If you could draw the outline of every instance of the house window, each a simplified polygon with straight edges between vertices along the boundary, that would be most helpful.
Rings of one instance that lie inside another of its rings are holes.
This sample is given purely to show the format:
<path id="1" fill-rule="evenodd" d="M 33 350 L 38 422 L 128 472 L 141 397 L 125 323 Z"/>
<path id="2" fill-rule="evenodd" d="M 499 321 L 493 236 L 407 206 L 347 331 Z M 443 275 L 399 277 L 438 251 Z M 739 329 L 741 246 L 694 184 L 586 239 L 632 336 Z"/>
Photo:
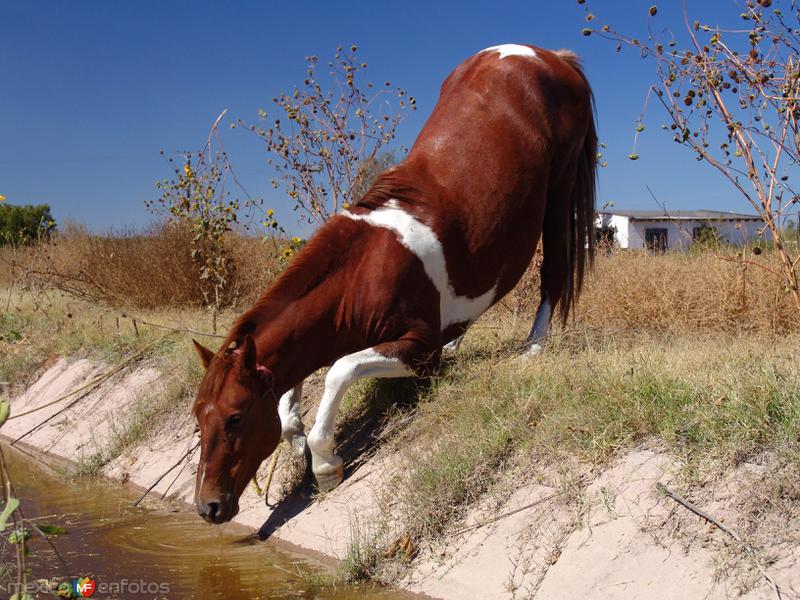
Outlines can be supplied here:
<path id="1" fill-rule="evenodd" d="M 597 244 L 606 248 L 612 248 L 616 242 L 616 227 L 612 225 L 607 226 L 597 227 L 596 230 L 595 237 Z"/>
<path id="2" fill-rule="evenodd" d="M 655 253 L 662 253 L 666 251 L 668 247 L 668 233 L 666 228 L 645 228 L 645 245 L 647 249 Z"/>

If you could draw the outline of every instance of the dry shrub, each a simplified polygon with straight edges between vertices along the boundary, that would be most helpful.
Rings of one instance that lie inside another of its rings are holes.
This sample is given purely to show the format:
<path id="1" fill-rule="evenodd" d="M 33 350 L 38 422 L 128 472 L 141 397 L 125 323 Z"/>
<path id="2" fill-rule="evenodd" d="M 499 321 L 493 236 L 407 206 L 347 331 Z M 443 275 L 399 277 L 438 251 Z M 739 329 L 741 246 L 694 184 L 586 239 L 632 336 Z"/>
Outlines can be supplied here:
<path id="1" fill-rule="evenodd" d="M 241 308 L 250 306 L 259 298 L 284 267 L 284 263 L 279 259 L 281 252 L 287 247 L 287 242 L 272 238 L 260 238 L 248 236 L 230 235 L 227 241 L 229 253 L 234 266 L 234 284 L 236 288 L 236 306 Z"/>
<path id="2" fill-rule="evenodd" d="M 19 253 L 17 250 L 8 246 L 0 247 L 0 287 L 7 288 L 12 286 L 17 279 L 17 274 L 13 266 L 16 259 Z"/>
<path id="3" fill-rule="evenodd" d="M 775 270 L 779 269 L 778 258 L 769 250 L 748 257 L 749 263 L 740 258 L 734 248 L 714 251 L 654 255 L 643 252 L 620 250 L 604 253 L 597 257 L 594 268 L 589 274 L 575 314 L 577 322 L 595 326 L 620 329 L 647 329 L 663 331 L 680 331 L 696 329 L 761 331 L 779 333 L 797 330 L 798 316 L 790 296 L 780 290 L 775 276 L 753 263 L 759 263 Z M 503 303 L 516 316 L 521 309 L 531 315 L 539 301 L 538 274 L 532 267 Z"/>
<path id="4" fill-rule="evenodd" d="M 80 298 L 121 307 L 152 308 L 167 306 L 186 307 L 202 307 L 205 303 L 199 265 L 192 257 L 192 233 L 186 228 L 171 224 L 156 224 L 140 232 L 133 231 L 103 235 L 91 234 L 81 227 L 68 226 L 49 243 L 18 251 L 12 256 L 5 256 L 6 265 L 11 264 L 12 276 L 33 288 L 39 287 L 54 288 Z M 231 234 L 229 238 L 229 250 L 234 266 L 226 291 L 224 305 L 237 305 L 257 297 L 281 266 L 271 248 L 254 239 Z"/>
<path id="5" fill-rule="evenodd" d="M 748 264 L 739 259 L 736 251 L 731 249 L 717 252 L 675 253 L 651 255 L 641 252 L 621 252 L 598 259 L 596 271 L 590 276 L 585 295 L 577 309 L 578 318 L 590 324 L 627 328 L 645 328 L 676 331 L 689 329 L 754 330 L 777 332 L 796 330 L 798 315 L 789 295 L 782 292 L 774 275 L 753 264 Z M 773 252 L 766 252 L 751 259 L 777 270 L 779 261 Z"/>

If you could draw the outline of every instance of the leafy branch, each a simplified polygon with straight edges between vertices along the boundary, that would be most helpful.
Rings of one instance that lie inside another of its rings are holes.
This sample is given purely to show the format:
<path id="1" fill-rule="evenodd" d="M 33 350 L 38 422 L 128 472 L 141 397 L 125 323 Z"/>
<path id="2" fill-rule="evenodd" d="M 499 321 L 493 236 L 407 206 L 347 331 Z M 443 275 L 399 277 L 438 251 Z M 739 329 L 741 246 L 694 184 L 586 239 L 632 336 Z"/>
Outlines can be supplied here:
<path id="1" fill-rule="evenodd" d="M 289 93 L 283 93 L 273 99 L 278 115 L 271 118 L 266 111 L 260 109 L 258 123 L 249 125 L 240 119 L 235 126 L 247 128 L 261 139 L 268 154 L 267 162 L 273 170 L 272 187 L 284 191 L 295 202 L 294 207 L 308 223 L 321 223 L 359 199 L 366 190 L 372 178 L 394 158 L 383 149 L 395 138 L 398 126 L 408 110 L 416 110 L 416 100 L 404 90 L 387 81 L 381 86 L 360 81 L 368 65 L 357 57 L 357 48 L 354 44 L 348 50 L 338 46 L 333 59 L 327 63 L 327 75 L 319 75 L 319 60 L 317 56 L 308 56 L 304 83 Z"/>

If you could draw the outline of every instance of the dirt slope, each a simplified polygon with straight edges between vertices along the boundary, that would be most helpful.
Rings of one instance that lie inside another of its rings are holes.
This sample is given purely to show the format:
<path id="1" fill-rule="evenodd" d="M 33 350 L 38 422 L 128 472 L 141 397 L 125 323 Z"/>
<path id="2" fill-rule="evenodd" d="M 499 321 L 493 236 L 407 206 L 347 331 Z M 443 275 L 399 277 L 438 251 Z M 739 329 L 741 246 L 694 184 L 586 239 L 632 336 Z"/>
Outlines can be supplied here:
<path id="1" fill-rule="evenodd" d="M 442 540 L 422 544 L 398 577 L 405 588 L 442 599 L 529 598 L 545 599 L 624 598 L 777 598 L 759 569 L 763 567 L 780 586 L 783 598 L 800 597 L 800 535 L 784 533 L 774 547 L 754 537 L 758 552 L 752 556 L 720 531 L 657 491 L 656 481 L 673 487 L 678 465 L 675 459 L 654 449 L 640 448 L 604 472 L 591 474 L 579 496 L 566 503 L 557 489 L 539 483 L 515 482 L 503 499 L 487 498 Z M 102 474 L 148 488 L 172 466 L 177 465 L 154 487 L 152 498 L 164 495 L 191 503 L 197 463 L 180 459 L 197 442 L 186 406 L 168 413 L 132 446 L 112 457 L 107 454 L 134 420 L 142 402 L 156 394 L 162 378 L 156 364 L 149 364 L 119 375 L 94 389 L 85 390 L 38 411 L 9 421 L 2 432 L 12 439 L 33 430 L 21 440 L 34 447 L 86 465 L 106 453 Z M 310 550 L 343 559 L 353 539 L 387 523 L 387 489 L 397 450 L 388 445 L 356 468 L 343 485 L 323 498 L 296 497 L 274 511 L 250 488 L 244 495 L 237 521 Z M 44 372 L 35 384 L 12 401 L 12 416 L 42 406 L 90 383 L 105 367 L 86 361 L 61 359 Z M 751 483 L 759 474 L 758 464 L 739 469 L 717 485 L 699 492 L 704 508 L 727 523 L 740 523 Z M 289 461 L 284 455 L 270 497 L 273 501 L 287 478 Z"/>

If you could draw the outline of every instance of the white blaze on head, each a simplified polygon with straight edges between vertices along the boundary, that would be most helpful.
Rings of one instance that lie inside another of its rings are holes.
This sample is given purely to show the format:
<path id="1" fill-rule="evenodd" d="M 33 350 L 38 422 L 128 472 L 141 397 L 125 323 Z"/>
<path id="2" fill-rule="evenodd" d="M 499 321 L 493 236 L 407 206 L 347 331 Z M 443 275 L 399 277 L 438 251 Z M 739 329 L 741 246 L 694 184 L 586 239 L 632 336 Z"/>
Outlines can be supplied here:
<path id="1" fill-rule="evenodd" d="M 524 56 L 534 58 L 537 56 L 534 50 L 530 47 L 518 44 L 503 44 L 501 45 L 493 46 L 480 51 L 483 53 L 495 51 L 500 54 L 499 58 L 502 59 L 509 56 Z"/>

